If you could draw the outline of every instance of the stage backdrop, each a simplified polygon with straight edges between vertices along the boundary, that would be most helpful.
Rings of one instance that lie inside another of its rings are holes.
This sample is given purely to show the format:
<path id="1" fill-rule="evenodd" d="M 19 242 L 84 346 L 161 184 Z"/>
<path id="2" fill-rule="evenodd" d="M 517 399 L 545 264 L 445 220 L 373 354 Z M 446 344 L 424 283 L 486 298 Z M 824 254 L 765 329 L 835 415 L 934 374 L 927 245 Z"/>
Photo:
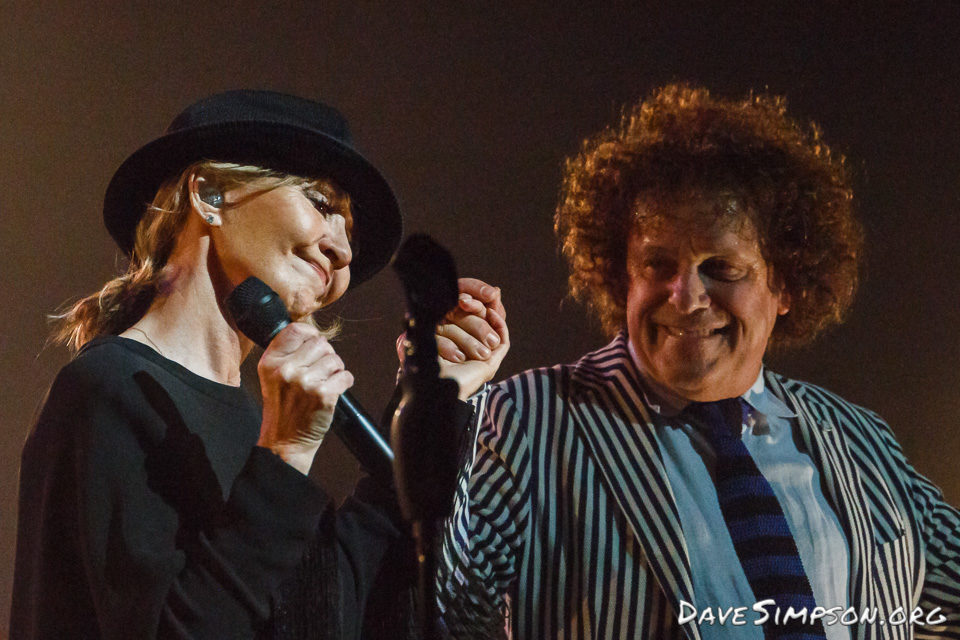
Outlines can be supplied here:
<path id="1" fill-rule="evenodd" d="M 954 503 L 960 502 L 958 417 L 960 252 L 957 220 L 960 185 L 960 4 L 948 0 L 899 2 L 640 2 L 558 9 L 556 3 L 488 3 L 472 8 L 448 8 L 445 3 L 263 2 L 40 2 L 0 2 L 0 275 L 3 310 L 0 315 L 0 636 L 4 635 L 12 578 L 19 454 L 34 412 L 56 371 L 69 357 L 63 348 L 45 348 L 48 314 L 66 301 L 97 289 L 116 269 L 118 254 L 100 223 L 101 196 L 114 170 L 128 154 L 160 133 L 183 106 L 206 94 L 238 87 L 270 88 L 323 99 L 339 107 L 354 124 L 358 146 L 391 179 L 406 213 L 407 230 L 430 233 L 454 252 L 462 272 L 502 286 L 514 343 L 500 374 L 575 358 L 605 341 L 577 304 L 565 299 L 565 277 L 551 230 L 562 159 L 576 150 L 583 136 L 612 121 L 622 106 L 668 80 L 690 80 L 731 95 L 764 88 L 787 95 L 794 115 L 821 123 L 827 140 L 850 158 L 870 248 L 865 281 L 849 320 L 809 349 L 772 360 L 771 365 L 788 375 L 813 380 L 886 416 L 915 465 L 935 480 Z M 345 327 L 337 348 L 356 376 L 356 393 L 375 414 L 384 405 L 397 371 L 393 345 L 402 315 L 402 298 L 395 277 L 387 271 L 338 307 Z M 322 480 L 339 495 L 350 487 L 355 470 L 333 440 L 324 448 Z"/>

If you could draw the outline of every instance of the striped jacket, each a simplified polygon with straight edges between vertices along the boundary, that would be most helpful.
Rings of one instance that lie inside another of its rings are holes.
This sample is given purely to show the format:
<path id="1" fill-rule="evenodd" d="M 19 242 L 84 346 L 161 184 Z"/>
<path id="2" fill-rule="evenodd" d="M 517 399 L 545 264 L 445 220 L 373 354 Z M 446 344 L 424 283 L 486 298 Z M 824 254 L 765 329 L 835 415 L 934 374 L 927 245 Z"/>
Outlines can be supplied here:
<path id="1" fill-rule="evenodd" d="M 677 624 L 679 601 L 695 604 L 683 527 L 660 456 L 650 409 L 646 407 L 624 333 L 611 343 L 572 364 L 528 371 L 492 387 L 482 404 L 480 421 L 445 535 L 439 580 L 444 621 L 454 638 L 504 635 L 533 640 L 556 638 L 701 638 L 696 623 Z M 940 491 L 911 468 L 888 426 L 876 415 L 813 385 L 787 379 L 767 370 L 764 383 L 796 413 L 800 440 L 821 472 L 823 489 L 836 509 L 850 548 L 850 602 L 857 612 L 877 613 L 877 622 L 851 625 L 852 638 L 960 638 L 960 512 L 944 503 Z M 907 615 L 920 606 L 924 624 L 900 624 L 898 606 Z"/>

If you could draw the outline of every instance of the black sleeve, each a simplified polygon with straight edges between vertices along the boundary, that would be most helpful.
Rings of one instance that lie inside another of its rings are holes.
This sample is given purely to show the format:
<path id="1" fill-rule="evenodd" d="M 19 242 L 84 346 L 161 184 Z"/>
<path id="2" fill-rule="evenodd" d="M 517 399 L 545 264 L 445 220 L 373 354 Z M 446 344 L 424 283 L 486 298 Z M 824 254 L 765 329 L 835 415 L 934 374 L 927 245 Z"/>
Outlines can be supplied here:
<path id="1" fill-rule="evenodd" d="M 266 449 L 253 448 L 224 495 L 211 468 L 193 464 L 212 454 L 187 433 L 176 434 L 183 427 L 159 420 L 149 406 L 141 403 L 133 385 L 110 389 L 64 372 L 58 378 L 24 450 L 22 459 L 20 509 L 11 638 L 250 638 L 270 613 L 270 592 L 298 563 L 329 500 L 317 486 Z"/>

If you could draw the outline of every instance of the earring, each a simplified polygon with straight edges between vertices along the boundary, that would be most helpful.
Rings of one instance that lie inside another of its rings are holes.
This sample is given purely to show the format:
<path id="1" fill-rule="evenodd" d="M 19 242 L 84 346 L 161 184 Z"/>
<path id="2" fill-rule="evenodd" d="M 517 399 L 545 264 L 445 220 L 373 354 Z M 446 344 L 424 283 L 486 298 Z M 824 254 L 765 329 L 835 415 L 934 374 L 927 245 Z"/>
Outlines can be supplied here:
<path id="1" fill-rule="evenodd" d="M 209 224 L 213 224 L 215 219 L 213 215 L 208 213 L 205 217 L 206 222 Z"/>

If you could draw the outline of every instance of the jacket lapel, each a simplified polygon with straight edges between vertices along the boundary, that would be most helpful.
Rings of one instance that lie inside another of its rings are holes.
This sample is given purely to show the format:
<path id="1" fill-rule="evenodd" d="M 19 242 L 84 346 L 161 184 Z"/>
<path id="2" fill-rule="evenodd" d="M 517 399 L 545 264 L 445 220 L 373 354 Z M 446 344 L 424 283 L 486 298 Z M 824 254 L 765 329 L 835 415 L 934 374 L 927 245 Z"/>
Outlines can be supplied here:
<path id="1" fill-rule="evenodd" d="M 846 534 L 850 552 L 850 572 L 849 605 L 859 610 L 874 606 L 871 567 L 873 563 L 873 528 L 867 501 L 854 460 L 835 418 L 816 403 L 808 401 L 801 394 L 786 389 L 778 375 L 767 370 L 765 376 L 768 387 L 797 414 L 800 439 L 820 472 L 822 487 L 835 509 Z M 867 625 L 858 625 L 854 630 L 858 638 L 866 637 Z"/>
<path id="2" fill-rule="evenodd" d="M 622 333 L 611 343 L 581 360 L 573 375 L 570 407 L 576 424 L 583 435 L 602 474 L 606 488 L 621 510 L 638 541 L 651 570 L 676 613 L 681 600 L 694 604 L 689 558 L 674 497 L 663 464 L 650 411 L 644 403 L 637 373 L 627 347 L 626 334 Z M 682 627 L 690 639 L 699 640 L 700 634 L 695 624 L 689 623 Z"/>

